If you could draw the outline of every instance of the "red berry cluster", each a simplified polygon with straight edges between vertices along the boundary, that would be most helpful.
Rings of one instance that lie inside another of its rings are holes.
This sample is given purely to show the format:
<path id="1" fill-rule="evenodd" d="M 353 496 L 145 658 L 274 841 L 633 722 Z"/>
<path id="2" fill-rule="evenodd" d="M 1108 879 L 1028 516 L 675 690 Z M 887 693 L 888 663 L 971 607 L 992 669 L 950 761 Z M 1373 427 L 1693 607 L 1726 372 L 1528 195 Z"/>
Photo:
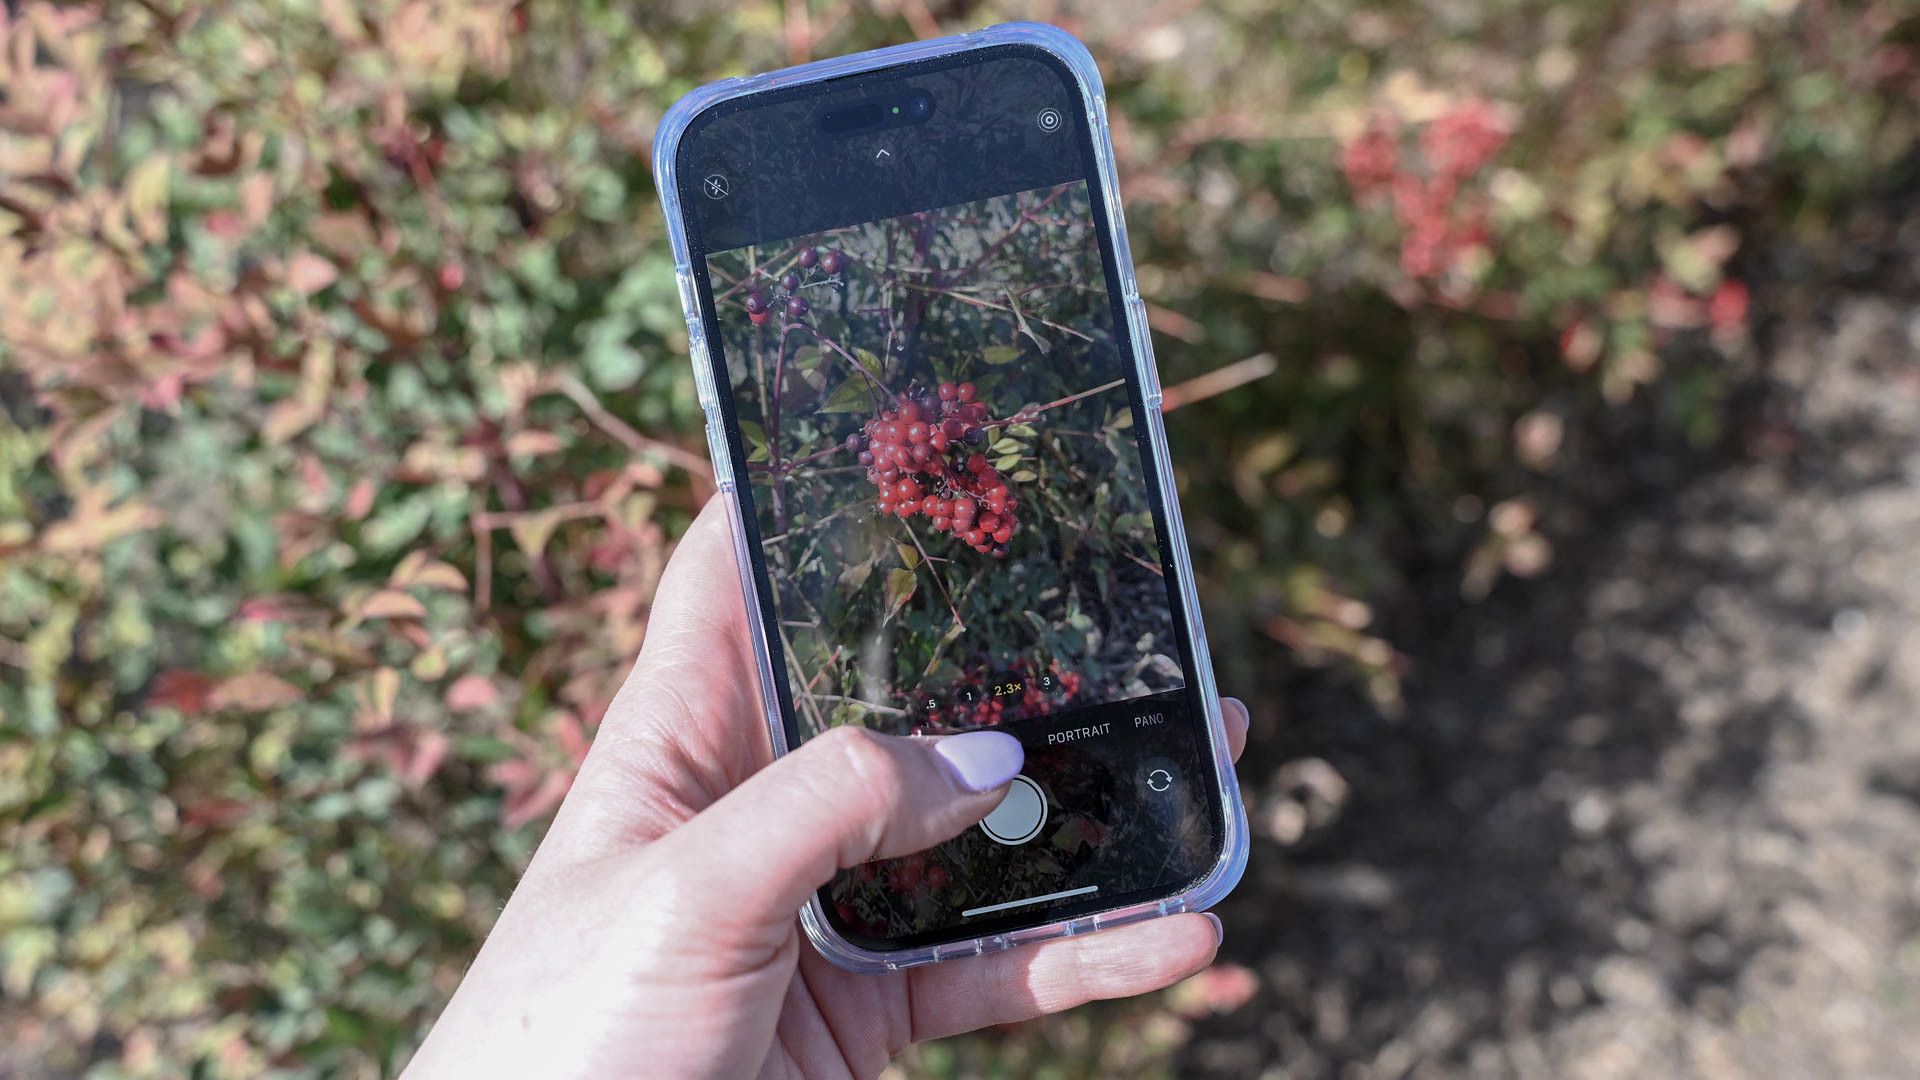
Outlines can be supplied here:
<path id="1" fill-rule="evenodd" d="M 981 554 L 1005 559 L 1010 540 L 1018 530 L 1018 497 L 1011 493 L 1006 479 L 979 450 L 986 442 L 987 405 L 977 401 L 974 384 L 944 382 L 929 392 L 915 389 L 896 397 L 895 408 L 884 411 L 846 439 L 878 491 L 877 511 L 907 519 L 917 514 L 929 518 L 935 531 L 953 534 Z"/>
<path id="2" fill-rule="evenodd" d="M 789 271 L 779 278 L 773 293 L 758 285 L 747 292 L 743 304 L 751 322 L 756 326 L 764 324 L 774 311 L 783 306 L 788 319 L 799 319 L 808 313 L 810 306 L 800 292 L 803 287 L 817 283 L 824 279 L 832 279 L 846 267 L 848 260 L 843 252 L 833 249 L 822 252 L 809 245 L 800 249 L 796 256 L 799 271 Z"/>
<path id="3" fill-rule="evenodd" d="M 1341 146 L 1340 165 L 1350 187 L 1363 198 L 1390 185 L 1399 166 L 1399 132 L 1389 116 L 1375 116 L 1362 134 Z"/>
<path id="4" fill-rule="evenodd" d="M 1364 203 L 1390 191 L 1396 217 L 1404 230 L 1400 259 L 1403 271 L 1413 277 L 1436 277 L 1453 267 L 1468 250 L 1486 244 L 1484 200 L 1462 187 L 1498 153 L 1508 136 L 1492 108 L 1482 101 L 1463 103 L 1436 118 L 1420 132 L 1418 160 L 1402 160 L 1398 127 L 1387 117 L 1378 118 L 1361 134 L 1341 148 L 1341 167 L 1349 184 Z"/>

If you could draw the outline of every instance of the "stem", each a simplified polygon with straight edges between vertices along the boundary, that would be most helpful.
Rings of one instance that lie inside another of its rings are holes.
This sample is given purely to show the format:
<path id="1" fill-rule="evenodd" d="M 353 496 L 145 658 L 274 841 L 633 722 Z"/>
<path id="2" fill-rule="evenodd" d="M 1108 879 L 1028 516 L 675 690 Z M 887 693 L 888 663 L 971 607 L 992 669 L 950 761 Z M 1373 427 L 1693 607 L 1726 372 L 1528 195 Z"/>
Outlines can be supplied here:
<path id="1" fill-rule="evenodd" d="M 475 604 L 476 609 L 483 612 L 489 610 L 491 605 L 493 569 L 491 530 L 483 527 L 477 520 L 471 520 L 475 515 L 470 515 L 470 529 L 476 545 Z"/>
<path id="2" fill-rule="evenodd" d="M 993 310 L 1010 312 L 1015 310 L 1009 306 L 966 295 L 952 288 L 910 283 L 903 283 L 904 287 L 911 290 L 945 296 L 967 304 Z M 1049 328 L 1089 342 L 1094 340 L 1091 335 L 1071 327 L 1051 321 L 1029 312 L 1021 312 L 1024 317 Z"/>
<path id="3" fill-rule="evenodd" d="M 799 527 L 797 531 L 790 531 L 763 538 L 761 542 L 764 547 L 770 548 L 797 535 L 803 535 L 832 521 L 844 514 L 857 505 L 857 501 L 843 506 L 829 514 Z"/>
<path id="4" fill-rule="evenodd" d="M 788 475 L 801 467 L 832 456 L 847 449 L 844 443 L 837 443 L 829 447 L 779 465 L 770 463 L 763 465 L 756 463 L 748 466 L 755 471 L 764 471 L 776 476 Z"/>
<path id="5" fill-rule="evenodd" d="M 1025 407 L 1007 418 L 987 421 L 981 426 L 997 426 L 1025 422 L 1045 412 L 1107 391 L 1126 384 L 1127 379 L 1121 378 L 1091 389 L 1084 391 L 1041 405 Z"/>
<path id="6" fill-rule="evenodd" d="M 1126 552 L 1126 557 L 1145 568 L 1156 576 L 1165 577 L 1163 568 L 1131 552 Z"/>
<path id="7" fill-rule="evenodd" d="M 784 383 L 784 368 L 787 352 L 786 341 L 792 325 L 782 313 L 777 343 L 777 352 L 774 376 L 768 396 L 768 431 L 769 463 L 777 472 L 780 464 L 780 453 L 781 411 Z"/>
<path id="8" fill-rule="evenodd" d="M 672 444 L 645 436 L 607 410 L 585 385 L 572 376 L 565 376 L 556 385 L 557 389 L 572 400 L 593 423 L 635 453 L 646 452 L 658 453 L 695 476 L 710 480 L 713 474 L 709 463 L 703 458 Z"/>
<path id="9" fill-rule="evenodd" d="M 903 519 L 903 524 L 915 547 L 919 552 L 923 563 L 927 566 L 929 574 L 942 594 L 956 623 L 965 631 L 965 620 L 960 614 L 951 594 L 944 581 L 933 566 L 933 561 L 919 540 L 911 524 Z"/>
<path id="10" fill-rule="evenodd" d="M 833 339 L 825 335 L 811 325 L 799 324 L 814 336 L 818 342 L 837 353 L 869 380 L 870 385 L 869 389 L 876 394 L 877 404 L 884 409 L 887 403 L 885 396 L 887 388 L 886 383 L 866 367 L 859 359 Z"/>
<path id="11" fill-rule="evenodd" d="M 798 699 L 803 708 L 809 713 L 817 732 L 824 732 L 827 727 L 811 687 L 813 682 L 809 681 L 801 686 L 801 692 Z M 792 656 L 794 651 L 784 626 L 779 633 L 787 655 Z"/>
<path id="12" fill-rule="evenodd" d="M 766 269 L 764 264 L 750 269 L 746 275 L 715 296 L 715 306 L 745 288 L 757 277 L 765 277 L 770 281 L 776 281 L 788 271 L 796 266 L 800 248 L 808 245 L 795 245 L 782 256 L 777 257 L 785 260 L 777 270 Z M 851 232 L 856 226 L 848 226 L 840 228 L 827 230 L 816 235 L 816 239 Z"/>
<path id="13" fill-rule="evenodd" d="M 769 428 L 767 438 L 770 470 L 776 478 L 787 474 L 781 466 L 781 407 L 784 383 L 784 367 L 787 354 L 787 339 L 792 326 L 784 312 L 780 317 L 774 378 L 767 395 Z M 776 482 L 770 488 L 777 527 L 784 532 L 787 527 L 787 512 L 784 503 L 784 486 Z"/>
<path id="14" fill-rule="evenodd" d="M 1261 353 L 1169 387 L 1162 394 L 1162 412 L 1169 411 L 1231 390 L 1264 377 L 1277 370 L 1277 360 L 1271 353 Z"/>
<path id="15" fill-rule="evenodd" d="M 810 695 L 821 701 L 835 702 L 858 705 L 875 712 L 903 716 L 907 715 L 906 710 L 891 706 L 882 705 L 854 697 L 834 694 Z"/>

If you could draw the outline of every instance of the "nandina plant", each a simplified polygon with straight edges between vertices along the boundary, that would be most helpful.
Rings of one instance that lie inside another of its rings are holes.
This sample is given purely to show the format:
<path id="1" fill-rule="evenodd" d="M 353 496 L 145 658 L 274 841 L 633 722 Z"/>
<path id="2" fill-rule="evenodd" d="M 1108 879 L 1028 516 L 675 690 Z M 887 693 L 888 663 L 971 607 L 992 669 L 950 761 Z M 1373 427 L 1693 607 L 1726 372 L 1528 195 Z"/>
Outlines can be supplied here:
<path id="1" fill-rule="evenodd" d="M 1043 714 L 1075 702 L 1115 699 L 1179 686 L 1155 529 L 1132 422 L 1123 354 L 1116 344 L 1085 188 L 1075 184 L 849 227 L 791 241 L 719 253 L 709 262 L 737 418 L 748 449 L 748 492 L 772 580 L 789 690 L 809 732 L 840 722 L 876 725 L 892 730 L 943 730 Z M 1003 689 L 979 702 L 954 700 L 961 687 Z"/>

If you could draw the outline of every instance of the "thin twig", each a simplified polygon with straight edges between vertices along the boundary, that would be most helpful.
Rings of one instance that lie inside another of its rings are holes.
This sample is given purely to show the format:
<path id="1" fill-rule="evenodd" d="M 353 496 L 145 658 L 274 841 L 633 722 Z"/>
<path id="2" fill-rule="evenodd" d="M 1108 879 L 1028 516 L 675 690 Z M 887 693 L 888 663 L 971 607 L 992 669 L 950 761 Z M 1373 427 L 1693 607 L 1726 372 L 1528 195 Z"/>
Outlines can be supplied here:
<path id="1" fill-rule="evenodd" d="M 1158 565 L 1148 561 L 1133 553 L 1127 552 L 1126 557 L 1144 567 L 1157 576 L 1164 577 L 1164 569 Z"/>
<path id="2" fill-rule="evenodd" d="M 836 341 L 820 332 L 817 328 L 804 324 L 800 324 L 820 342 L 844 358 L 869 380 L 869 389 L 881 396 L 879 403 L 883 408 L 886 403 L 884 397 L 887 387 L 885 382 L 872 372 L 854 355 Z"/>
<path id="3" fill-rule="evenodd" d="M 917 291 L 946 296 L 964 303 L 993 310 L 1012 312 L 1011 307 L 979 298 L 968 296 L 954 289 L 910 283 L 902 283 L 908 288 Z M 1049 328 L 1078 338 L 1091 343 L 1094 339 L 1091 335 L 1066 325 L 1051 321 L 1037 315 L 1022 312 L 1030 321 L 1037 322 Z"/>
<path id="4" fill-rule="evenodd" d="M 476 546 L 475 608 L 482 611 L 490 610 L 492 586 L 492 548 L 491 529 L 482 526 L 477 520 L 470 520 L 470 526 Z"/>
<path id="5" fill-rule="evenodd" d="M 571 400 L 600 428 L 635 453 L 650 452 L 658 453 L 693 475 L 711 480 L 712 468 L 704 458 L 672 444 L 645 436 L 607 410 L 584 384 L 570 374 L 558 380 L 556 388 Z"/>
<path id="6" fill-rule="evenodd" d="M 1091 389 L 1084 391 L 1041 405 L 1024 407 L 1005 419 L 985 421 L 984 427 L 1001 426 L 1026 422 L 1045 412 L 1110 390 L 1125 385 L 1127 380 L 1120 378 Z"/>
<path id="7" fill-rule="evenodd" d="M 823 701 L 857 705 L 875 712 L 903 716 L 907 715 L 906 710 L 897 707 L 882 705 L 850 696 L 830 694 L 819 694 L 814 696 Z"/>
<path id="8" fill-rule="evenodd" d="M 1277 359 L 1272 354 L 1260 353 L 1177 384 L 1163 392 L 1162 411 L 1166 412 L 1231 390 L 1265 377 L 1278 369 Z"/>
<path id="9" fill-rule="evenodd" d="M 802 534 L 802 530 L 809 532 L 824 525 L 862 505 L 862 502 L 856 501 L 842 506 L 831 513 L 814 521 L 805 524 L 796 529 L 763 538 L 761 542 L 765 546 L 770 546 Z"/>
<path id="10" fill-rule="evenodd" d="M 817 731 L 826 731 L 826 725 L 809 684 L 803 684 L 800 700 L 809 713 Z M 783 626 L 780 636 L 787 656 L 794 656 L 794 648 Z"/>
<path id="11" fill-rule="evenodd" d="M 965 631 L 965 620 L 960 614 L 952 595 L 941 576 L 932 566 L 933 561 L 920 541 L 910 522 L 902 518 L 902 523 L 920 556 L 923 563 L 927 565 L 929 574 L 935 582 L 947 604 L 956 623 Z"/>
<path id="12" fill-rule="evenodd" d="M 749 468 L 754 471 L 763 471 L 775 476 L 786 476 L 803 466 L 845 451 L 848 447 L 843 443 L 837 443 L 829 447 L 800 458 L 793 459 L 779 466 L 775 466 L 768 463 L 750 463 Z"/>
<path id="13" fill-rule="evenodd" d="M 473 515 L 472 520 L 476 525 L 490 529 L 509 528 L 529 518 L 550 517 L 556 521 L 570 521 L 593 517 L 609 517 L 609 509 L 604 503 L 597 501 L 580 501 L 529 510 L 506 512 L 483 512 Z"/>

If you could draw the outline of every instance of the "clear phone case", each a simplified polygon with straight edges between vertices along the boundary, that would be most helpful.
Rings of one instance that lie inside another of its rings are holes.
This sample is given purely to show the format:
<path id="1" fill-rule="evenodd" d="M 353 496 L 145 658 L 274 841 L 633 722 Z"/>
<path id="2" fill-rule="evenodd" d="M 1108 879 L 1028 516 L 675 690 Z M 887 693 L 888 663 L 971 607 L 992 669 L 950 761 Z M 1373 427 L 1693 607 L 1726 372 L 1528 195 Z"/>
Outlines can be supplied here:
<path id="1" fill-rule="evenodd" d="M 1070 936 L 1175 913 L 1204 910 L 1222 899 L 1241 878 L 1249 853 L 1248 827 L 1227 741 L 1170 464 L 1161 410 L 1163 397 L 1152 354 L 1145 306 L 1139 295 L 1118 193 L 1103 85 L 1093 56 L 1079 40 L 1059 28 L 1036 23 L 1008 23 L 972 32 L 851 55 L 705 85 L 680 98 L 662 118 L 653 146 L 653 167 L 668 225 L 698 391 L 720 498 L 724 498 L 735 541 L 736 563 L 749 612 L 769 734 L 777 757 L 790 749 L 782 719 L 746 533 L 693 274 L 674 160 L 681 140 L 695 118 L 715 104 L 764 91 L 827 80 L 967 51 L 1012 44 L 1039 47 L 1065 63 L 1075 76 L 1087 114 L 1125 306 L 1127 326 L 1146 405 L 1150 440 L 1166 514 L 1172 557 L 1192 647 L 1193 677 L 1202 697 L 1226 831 L 1221 857 L 1204 879 L 1180 894 L 1021 930 L 928 947 L 886 951 L 863 948 L 845 939 L 826 920 L 817 894 L 799 916 L 814 946 L 835 965 L 854 971 L 890 971 Z"/>

